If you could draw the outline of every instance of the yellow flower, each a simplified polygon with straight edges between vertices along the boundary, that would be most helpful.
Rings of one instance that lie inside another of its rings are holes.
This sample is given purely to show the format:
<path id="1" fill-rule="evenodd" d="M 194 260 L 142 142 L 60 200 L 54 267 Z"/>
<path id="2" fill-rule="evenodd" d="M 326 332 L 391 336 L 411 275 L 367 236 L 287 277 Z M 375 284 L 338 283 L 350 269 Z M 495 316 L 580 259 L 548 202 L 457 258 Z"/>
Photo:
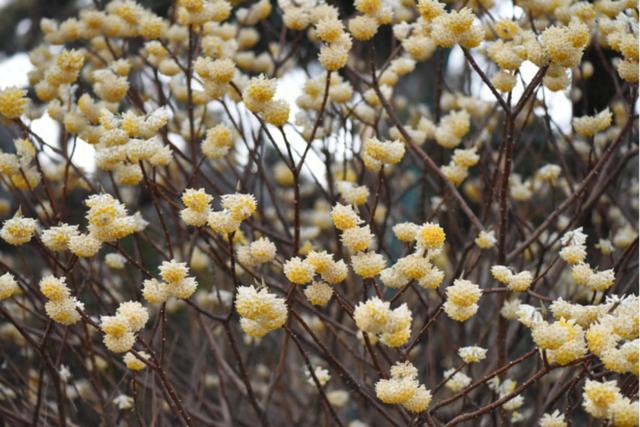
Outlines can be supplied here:
<path id="1" fill-rule="evenodd" d="M 0 91 L 0 114 L 6 118 L 11 119 L 19 118 L 26 111 L 28 104 L 28 98 L 26 98 L 27 91 L 16 87 L 8 87 Z"/>
<path id="2" fill-rule="evenodd" d="M 400 404 L 408 401 L 416 395 L 419 383 L 415 379 L 409 378 L 393 378 L 389 379 L 381 379 L 375 384 L 376 396 L 383 402 L 389 404 Z"/>
<path id="3" fill-rule="evenodd" d="M 305 288 L 304 293 L 310 303 L 314 305 L 322 306 L 326 305 L 332 296 L 333 292 L 332 288 L 327 284 L 323 282 L 315 282 Z"/>
<path id="4" fill-rule="evenodd" d="M 230 129 L 221 123 L 208 130 L 206 136 L 201 145 L 203 153 L 210 159 L 214 160 L 225 156 L 233 146 L 233 135 Z"/>
<path id="5" fill-rule="evenodd" d="M 194 190 L 196 189 L 187 188 L 184 192 L 181 198 L 183 203 L 186 207 L 194 210 L 198 212 L 207 211 L 209 207 L 209 205 L 213 199 L 212 195 L 207 194 L 204 189 Z"/>
<path id="6" fill-rule="evenodd" d="M 437 249 L 441 248 L 444 243 L 446 235 L 442 227 L 436 224 L 430 223 L 424 223 L 418 230 L 416 234 L 417 241 L 419 246 L 429 249 Z"/>
<path id="7" fill-rule="evenodd" d="M 354 3 L 356 10 L 361 13 L 370 15 L 374 14 L 379 11 L 382 5 L 382 0 L 356 0 Z"/>
<path id="8" fill-rule="evenodd" d="M 67 250 L 71 237 L 79 235 L 78 226 L 65 224 L 61 224 L 61 225 L 49 228 L 43 232 L 41 238 L 45 246 L 51 250 L 56 251 L 62 251 Z"/>
<path id="9" fill-rule="evenodd" d="M 12 218 L 5 221 L 0 232 L 0 237 L 8 243 L 15 246 L 22 245 L 30 241 L 37 230 L 37 221 L 32 218 L 25 218 L 18 213 Z"/>
<path id="10" fill-rule="evenodd" d="M 169 283 L 177 283 L 181 281 L 186 277 L 188 273 L 188 269 L 185 262 L 178 262 L 174 260 L 170 261 L 164 261 L 159 268 L 161 277 L 165 281 Z"/>
<path id="11" fill-rule="evenodd" d="M 497 34 L 500 38 L 509 40 L 514 38 L 519 32 L 520 28 L 517 22 L 509 20 L 503 19 L 498 21 L 495 25 L 495 30 Z"/>
<path id="12" fill-rule="evenodd" d="M 382 255 L 374 252 L 361 253 L 352 256 L 352 265 L 355 273 L 363 278 L 373 278 L 381 272 L 386 266 L 386 261 Z"/>
<path id="13" fill-rule="evenodd" d="M 586 411 L 594 417 L 597 418 L 605 418 L 608 414 L 608 407 L 612 404 L 620 397 L 620 391 L 615 381 L 601 382 L 588 379 L 585 384 L 583 395 L 583 405 Z"/>
<path id="14" fill-rule="evenodd" d="M 399 141 L 380 141 L 375 138 L 368 138 L 364 144 L 364 152 L 376 160 L 386 164 L 396 164 L 401 160 L 405 153 L 405 144 Z"/>
<path id="15" fill-rule="evenodd" d="M 265 121 L 275 126 L 280 126 L 284 125 L 287 121 L 289 117 L 289 106 L 287 102 L 283 100 L 274 100 L 266 103 L 266 104 L 262 112 Z"/>
<path id="16" fill-rule="evenodd" d="M 39 284 L 40 290 L 44 296 L 48 299 L 52 301 L 62 301 L 68 299 L 70 296 L 70 292 L 65 282 L 65 277 L 57 278 L 53 275 L 49 275 L 40 280 Z"/>
<path id="17" fill-rule="evenodd" d="M 76 323 L 82 318 L 76 309 L 79 304 L 74 298 L 68 298 L 57 301 L 48 301 L 45 305 L 45 311 L 50 318 L 56 322 L 65 325 L 71 325 Z"/>
<path id="18" fill-rule="evenodd" d="M 289 281 L 295 284 L 300 285 L 308 283 L 312 280 L 315 273 L 315 270 L 311 263 L 298 257 L 293 257 L 285 262 L 284 267 L 284 271 L 285 275 Z"/>
<path id="19" fill-rule="evenodd" d="M 123 316 L 114 316 L 101 316 L 101 323 L 100 327 L 103 332 L 114 337 L 119 337 L 123 336 L 130 331 L 129 326 L 128 320 Z"/>
<path id="20" fill-rule="evenodd" d="M 369 16 L 365 15 L 359 15 L 349 20 L 348 27 L 350 32 L 356 40 L 365 41 L 371 39 L 376 33 L 378 29 L 378 24 L 377 20 Z"/>
<path id="21" fill-rule="evenodd" d="M 261 75 L 250 80 L 243 92 L 242 97 L 247 107 L 254 112 L 262 111 L 266 103 L 272 99 L 275 93 L 275 79 L 267 79 L 265 76 Z"/>
<path id="22" fill-rule="evenodd" d="M 448 300 L 459 306 L 466 307 L 476 303 L 479 299 L 481 295 L 481 291 L 479 286 L 467 280 L 461 279 L 456 279 L 453 284 L 446 289 Z"/>
<path id="23" fill-rule="evenodd" d="M 9 298 L 20 291 L 20 289 L 13 275 L 8 272 L 0 276 L 0 301 L 4 300 Z"/>
<path id="24" fill-rule="evenodd" d="M 419 0 L 417 6 L 418 11 L 422 17 L 425 21 L 429 22 L 438 16 L 445 14 L 445 4 L 440 2 L 436 0 Z"/>
<path id="25" fill-rule="evenodd" d="M 373 234 L 371 233 L 369 225 L 349 228 L 343 231 L 341 238 L 342 243 L 352 252 L 357 252 L 367 250 L 373 241 Z"/>
<path id="26" fill-rule="evenodd" d="M 255 199 L 252 194 L 243 194 L 238 193 L 234 194 L 222 195 L 222 205 L 224 209 L 228 210 L 233 219 L 240 221 L 246 220 L 249 217 L 255 212 L 257 206 Z"/>
<path id="27" fill-rule="evenodd" d="M 337 41 L 343 33 L 343 27 L 342 22 L 336 19 L 329 19 L 321 19 L 316 25 L 315 30 L 315 34 L 323 41 L 328 43 Z"/>
<path id="28" fill-rule="evenodd" d="M 125 354 L 123 360 L 128 369 L 135 371 L 139 371 L 145 369 L 147 365 L 135 355 L 129 352 Z M 139 352 L 138 355 L 144 359 L 148 359 L 149 355 L 144 352 Z"/>
<path id="29" fill-rule="evenodd" d="M 364 302 L 358 303 L 354 310 L 354 320 L 357 326 L 361 331 L 373 334 L 383 333 L 392 315 L 389 302 L 383 301 L 377 297 L 373 297 Z"/>
<path id="30" fill-rule="evenodd" d="M 344 67 L 348 60 L 350 47 L 333 43 L 334 44 L 322 46 L 318 57 L 319 61 L 327 71 L 335 71 Z"/>
<path id="31" fill-rule="evenodd" d="M 251 257 L 258 263 L 265 263 L 270 261 L 274 259 L 276 254 L 276 246 L 267 237 L 263 237 L 256 240 L 250 244 L 249 249 Z"/>
<path id="32" fill-rule="evenodd" d="M 136 301 L 128 301 L 120 304 L 116 312 L 116 316 L 120 316 L 126 319 L 128 323 L 129 330 L 136 332 L 143 328 L 148 320 L 149 316 L 147 309 L 138 302 Z"/>
<path id="33" fill-rule="evenodd" d="M 278 298 L 273 294 L 269 293 L 265 287 L 257 291 L 253 286 L 243 286 L 238 288 L 235 304 L 236 310 L 241 317 L 240 324 L 243 331 L 248 335 L 254 337 L 261 337 L 273 330 L 280 328 L 285 322 L 287 318 L 287 307 L 283 298 Z"/>

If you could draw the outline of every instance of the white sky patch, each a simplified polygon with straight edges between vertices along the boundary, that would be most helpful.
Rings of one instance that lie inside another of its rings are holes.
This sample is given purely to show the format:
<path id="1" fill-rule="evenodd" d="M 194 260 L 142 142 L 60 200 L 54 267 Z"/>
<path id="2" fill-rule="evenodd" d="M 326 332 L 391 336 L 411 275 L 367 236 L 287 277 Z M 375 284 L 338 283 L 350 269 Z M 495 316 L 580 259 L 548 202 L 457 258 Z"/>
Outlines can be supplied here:
<path id="1" fill-rule="evenodd" d="M 295 121 L 296 115 L 300 110 L 295 100 L 303 94 L 304 84 L 308 78 L 305 72 L 301 70 L 292 70 L 284 75 L 278 83 L 275 96 L 276 99 L 282 99 L 286 101 L 290 107 L 289 122 Z M 310 148 L 305 160 L 305 166 L 301 172 L 308 175 L 312 170 L 314 175 L 324 187 L 326 181 L 325 166 L 323 160 Z M 289 125 L 285 125 L 283 129 L 287 139 L 294 149 L 293 157 L 297 162 L 307 146 L 307 141 Z M 271 132 L 276 142 L 281 150 L 286 153 L 286 147 L 284 140 L 279 131 Z M 297 127 L 298 131 L 301 132 L 301 128 Z"/>
<path id="2" fill-rule="evenodd" d="M 33 67 L 29 59 L 28 53 L 17 53 L 5 59 L 0 61 L 0 87 L 3 88 L 13 86 L 24 87 L 28 85 L 28 79 L 27 74 Z"/>

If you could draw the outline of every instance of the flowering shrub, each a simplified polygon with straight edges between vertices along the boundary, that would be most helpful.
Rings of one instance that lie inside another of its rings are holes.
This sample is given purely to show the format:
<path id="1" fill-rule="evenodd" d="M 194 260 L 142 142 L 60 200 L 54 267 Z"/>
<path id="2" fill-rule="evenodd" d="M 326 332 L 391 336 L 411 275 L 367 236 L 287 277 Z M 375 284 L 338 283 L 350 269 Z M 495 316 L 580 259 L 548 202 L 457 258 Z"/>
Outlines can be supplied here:
<path id="1" fill-rule="evenodd" d="M 638 7 L 628 0 L 546 2 L 525 0 L 505 12 L 488 0 L 467 2 L 356 0 L 352 10 L 317 1 L 278 1 L 178 0 L 163 17 L 130 0 L 116 0 L 61 22 L 42 19 L 43 44 L 30 52 L 29 88 L 0 87 L 0 119 L 13 148 L 0 154 L 0 178 L 3 187 L 0 271 L 0 415 L 11 425 L 352 425 L 541 425 L 638 425 L 638 182 L 637 177 Z M 585 94 L 600 83 L 594 76 L 596 65 L 616 89 L 602 109 L 590 106 Z M 562 125 L 549 99 L 566 95 L 584 111 Z M 419 98 L 406 89 L 435 69 L 434 90 Z M 60 135 L 37 133 L 35 123 L 46 115 L 59 124 Z M 456 53 L 464 66 L 458 81 L 444 66 Z M 305 73 L 304 84 L 293 103 L 292 74 Z M 93 172 L 76 148 L 91 145 Z"/>

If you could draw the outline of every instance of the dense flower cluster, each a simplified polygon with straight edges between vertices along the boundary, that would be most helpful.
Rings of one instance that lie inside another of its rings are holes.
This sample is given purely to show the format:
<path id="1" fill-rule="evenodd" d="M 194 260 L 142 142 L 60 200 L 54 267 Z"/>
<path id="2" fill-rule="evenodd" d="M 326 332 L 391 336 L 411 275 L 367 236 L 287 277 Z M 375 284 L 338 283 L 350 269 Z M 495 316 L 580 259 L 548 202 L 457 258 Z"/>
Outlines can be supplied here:
<path id="1" fill-rule="evenodd" d="M 77 323 L 81 317 L 77 309 L 84 309 L 84 305 L 72 296 L 64 277 L 58 278 L 52 275 L 48 275 L 41 279 L 39 285 L 40 291 L 48 300 L 45 306 L 46 313 L 51 319 L 58 323 L 65 325 L 71 325 Z"/>
<path id="2" fill-rule="evenodd" d="M 264 288 L 258 290 L 252 286 L 243 286 L 238 288 L 235 303 L 235 307 L 240 317 L 240 325 L 243 331 L 248 335 L 252 337 L 262 337 L 271 331 L 282 327 L 287 318 L 287 308 L 284 299 L 277 297 Z"/>
<path id="3" fill-rule="evenodd" d="M 432 398 L 431 392 L 422 384 L 417 380 L 418 372 L 416 368 L 409 362 L 398 362 L 391 367 L 390 371 L 391 377 L 387 379 L 380 379 L 375 385 L 376 394 L 379 399 L 385 403 L 390 404 L 400 404 L 408 411 L 414 413 L 419 413 L 427 409 Z"/>
<path id="4" fill-rule="evenodd" d="M 136 338 L 135 334 L 139 332 L 145 325 L 149 318 L 148 310 L 138 302 L 132 301 L 128 301 L 120 304 L 114 316 L 101 316 L 100 330 L 104 333 L 103 340 L 106 347 L 113 352 L 120 353 L 128 352 L 133 347 Z"/>
<path id="5" fill-rule="evenodd" d="M 448 316 L 454 320 L 461 322 L 467 320 L 476 314 L 479 307 L 477 303 L 481 296 L 481 290 L 479 286 L 465 279 L 456 279 L 452 285 L 446 288 L 447 300 L 443 307 Z"/>
<path id="6" fill-rule="evenodd" d="M 194 277 L 188 276 L 189 272 L 187 265 L 183 262 L 178 262 L 174 260 L 170 260 L 162 263 L 159 267 L 161 277 L 163 281 L 161 282 L 156 279 L 149 279 L 144 281 L 142 293 L 144 297 L 149 303 L 158 304 L 166 302 L 171 296 L 180 299 L 188 299 L 196 290 L 198 283 Z"/>
<path id="7" fill-rule="evenodd" d="M 404 345 L 409 339 L 411 334 L 412 314 L 407 305 L 403 304 L 392 310 L 390 306 L 389 302 L 384 302 L 377 297 L 373 297 L 365 302 L 361 302 L 355 307 L 354 314 L 354 320 L 360 331 L 370 334 L 374 337 L 375 341 L 379 340 L 386 345 L 390 347 L 398 347 Z"/>
<path id="8" fill-rule="evenodd" d="M 0 86 L 0 244 L 0 349 L 3 355 L 0 408 L 9 425 L 157 424 L 162 425 L 456 425 L 496 423 L 548 427 L 602 423 L 622 427 L 638 425 L 639 320 L 638 299 L 638 6 L 629 0 L 565 1 L 524 0 L 510 4 L 493 0 L 356 0 L 351 4 L 321 0 L 179 0 L 144 6 L 134 0 L 112 0 L 85 6 L 76 16 L 40 20 L 41 37 L 29 53 L 28 87 Z"/>
<path id="9" fill-rule="evenodd" d="M 37 231 L 37 221 L 32 218 L 25 218 L 18 212 L 14 217 L 5 221 L 0 231 L 0 237 L 9 244 L 17 246 L 22 245 L 30 241 Z"/>

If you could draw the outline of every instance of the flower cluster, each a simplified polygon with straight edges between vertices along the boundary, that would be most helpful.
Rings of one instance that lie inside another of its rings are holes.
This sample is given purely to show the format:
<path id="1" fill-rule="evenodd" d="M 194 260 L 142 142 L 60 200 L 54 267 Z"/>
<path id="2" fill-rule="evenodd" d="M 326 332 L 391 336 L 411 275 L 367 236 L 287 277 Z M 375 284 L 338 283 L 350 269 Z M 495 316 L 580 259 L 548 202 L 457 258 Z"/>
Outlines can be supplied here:
<path id="1" fill-rule="evenodd" d="M 255 211 L 257 206 L 253 195 L 236 193 L 237 194 L 228 194 L 222 196 L 222 211 L 212 211 L 208 213 L 207 223 L 214 232 L 221 234 L 230 234 L 239 230 L 241 223 L 250 217 Z M 196 196 L 201 198 L 203 196 Z"/>
<path id="2" fill-rule="evenodd" d="M 274 260 L 276 256 L 277 249 L 274 243 L 268 237 L 262 237 L 248 244 L 243 244 L 237 248 L 237 257 L 239 262 L 245 267 L 256 267 Z"/>
<path id="3" fill-rule="evenodd" d="M 415 413 L 423 412 L 428 407 L 432 397 L 431 393 L 424 385 L 419 383 L 418 378 L 418 370 L 409 362 L 398 362 L 391 367 L 390 371 L 391 377 L 387 379 L 380 379 L 375 385 L 376 396 L 383 402 L 389 404 L 399 404 L 410 412 Z"/>
<path id="4" fill-rule="evenodd" d="M 587 116 L 577 117 L 573 119 L 572 123 L 576 131 L 582 136 L 587 137 L 591 137 L 607 129 L 611 125 L 612 119 L 612 114 L 608 108 L 593 116 Z"/>
<path id="5" fill-rule="evenodd" d="M 476 152 L 476 148 L 474 147 L 467 149 L 455 149 L 453 155 L 449 164 L 442 167 L 441 169 L 443 173 L 452 184 L 458 186 L 468 177 L 469 169 L 479 161 L 479 156 Z"/>
<path id="6" fill-rule="evenodd" d="M 632 402 L 629 398 L 622 395 L 616 381 L 609 381 L 601 382 L 593 380 L 587 380 L 584 386 L 583 393 L 583 405 L 585 410 L 595 418 L 609 420 L 614 426 L 631 426 L 638 425 L 638 402 Z"/>
<path id="7" fill-rule="evenodd" d="M 516 388 L 518 384 L 515 380 L 509 378 L 502 380 L 498 377 L 494 377 L 489 384 L 489 386 L 500 398 L 504 398 L 507 396 L 512 397 L 503 406 L 504 410 L 511 411 L 511 421 L 516 422 L 521 418 L 522 414 L 518 410 L 524 405 L 524 397 L 521 393 L 514 396 Z"/>
<path id="8" fill-rule="evenodd" d="M 159 268 L 161 277 L 163 281 L 161 282 L 156 279 L 149 279 L 144 281 L 142 293 L 144 297 L 149 303 L 156 304 L 165 303 L 171 296 L 180 299 L 188 299 L 194 294 L 197 288 L 198 284 L 195 278 L 188 275 L 189 271 L 186 263 L 171 260 L 162 262 Z"/>
<path id="9" fill-rule="evenodd" d="M 613 372 L 638 374 L 638 326 L 637 297 L 627 297 L 622 301 L 610 301 L 606 304 L 602 304 L 603 307 L 595 306 L 597 310 L 593 310 L 595 319 L 589 319 L 586 335 L 586 343 L 589 350 L 600 359 L 606 368 Z"/>
<path id="10" fill-rule="evenodd" d="M 181 199 L 186 208 L 180 211 L 181 218 L 186 224 L 198 227 L 206 224 L 211 211 L 210 204 L 213 199 L 211 195 L 207 194 L 204 189 L 195 190 L 195 189 L 188 188 L 183 192 Z"/>
<path id="11" fill-rule="evenodd" d="M 469 346 L 467 347 L 462 347 L 458 349 L 458 355 L 462 358 L 464 362 L 469 364 L 474 363 L 480 362 L 486 358 L 487 349 L 481 347 L 475 346 Z"/>
<path id="12" fill-rule="evenodd" d="M 234 146 L 234 136 L 231 130 L 224 124 L 220 123 L 207 130 L 206 135 L 202 142 L 201 147 L 203 154 L 209 159 L 214 160 L 224 158 Z"/>
<path id="13" fill-rule="evenodd" d="M 17 212 L 12 219 L 5 220 L 2 227 L 0 230 L 0 237 L 9 244 L 16 246 L 22 245 L 30 241 L 37 231 L 38 227 L 37 219 L 23 217 L 21 213 Z"/>
<path id="14" fill-rule="evenodd" d="M 17 119 L 23 114 L 24 114 L 28 106 L 29 101 L 26 97 L 26 90 L 15 87 L 8 87 L 0 91 L 0 115 L 7 119 Z"/>
<path id="15" fill-rule="evenodd" d="M 313 374 L 316 378 L 319 384 L 323 386 L 327 384 L 331 377 L 331 376 L 328 370 L 319 366 L 313 370 Z M 311 376 L 311 371 L 307 371 L 307 382 L 311 385 L 315 386 L 315 382 L 312 375 Z"/>
<path id="16" fill-rule="evenodd" d="M 114 316 L 101 316 L 100 328 L 104 335 L 103 340 L 106 347 L 111 351 L 118 353 L 124 353 L 130 351 L 134 344 L 136 339 L 135 334 L 141 330 L 147 322 L 149 318 L 148 310 L 138 302 L 134 301 L 128 301 L 120 304 Z"/>
<path id="17" fill-rule="evenodd" d="M 445 380 L 444 386 L 452 392 L 456 393 L 465 388 L 471 383 L 471 378 L 463 372 L 456 372 L 456 369 L 453 368 L 448 370 L 444 371 L 443 375 L 446 381 Z"/>
<path id="18" fill-rule="evenodd" d="M 468 280 L 462 279 L 456 279 L 451 286 L 446 288 L 447 299 L 443 307 L 448 316 L 452 319 L 461 322 L 467 320 L 476 314 L 479 307 L 477 303 L 482 293 L 480 287 Z"/>
<path id="19" fill-rule="evenodd" d="M 549 362 L 565 365 L 576 360 L 584 355 L 587 349 L 584 337 L 584 331 L 582 327 L 576 324 L 574 320 L 566 320 L 563 318 L 552 323 L 543 322 L 535 322 L 532 327 L 532 337 L 539 348 L 546 350 Z"/>
<path id="20" fill-rule="evenodd" d="M 475 239 L 474 241 L 477 246 L 482 249 L 489 249 L 495 246 L 497 240 L 495 236 L 495 232 L 491 230 L 487 231 L 488 230 L 482 230 Z"/>
<path id="21" fill-rule="evenodd" d="M 369 40 L 374 37 L 377 32 L 379 25 L 389 24 L 393 19 L 393 10 L 391 6 L 383 4 L 382 0 L 359 0 L 355 2 L 356 10 L 360 13 L 350 19 L 348 25 L 349 32 L 356 40 L 363 41 Z"/>
<path id="22" fill-rule="evenodd" d="M 370 170 L 376 172 L 380 170 L 385 165 L 393 165 L 399 163 L 404 155 L 405 151 L 405 145 L 400 141 L 380 141 L 375 138 L 368 138 L 363 145 L 363 152 L 362 156 L 366 166 Z"/>
<path id="23" fill-rule="evenodd" d="M 353 43 L 350 36 L 345 32 L 343 23 L 339 20 L 338 11 L 335 7 L 328 5 L 322 5 L 315 10 L 311 15 L 311 24 L 313 24 L 313 37 L 325 42 L 318 53 L 318 60 L 327 71 L 335 71 L 344 67 L 348 60 L 350 51 Z M 377 26 L 373 30 L 373 34 L 377 30 Z"/>
<path id="24" fill-rule="evenodd" d="M 90 195 L 85 202 L 89 209 L 86 215 L 88 223 L 88 235 L 71 237 L 69 241 L 69 248 L 75 255 L 85 257 L 95 255 L 99 249 L 102 242 L 110 243 L 121 239 L 139 230 L 141 225 L 139 220 L 136 216 L 128 215 L 126 208 L 123 203 L 116 199 L 109 193 Z"/>
<path id="25" fill-rule="evenodd" d="M 385 286 L 392 288 L 401 288 L 407 285 L 410 281 L 414 280 L 424 289 L 435 289 L 441 284 L 444 278 L 444 272 L 434 264 L 438 262 L 446 237 L 443 229 L 439 225 L 428 222 L 420 226 L 412 223 L 404 223 L 398 224 L 393 228 L 394 233 L 399 240 L 409 243 L 416 242 L 416 250 L 410 254 L 398 259 L 395 264 L 381 272 L 380 277 Z"/>
<path id="26" fill-rule="evenodd" d="M 78 109 L 75 114 L 69 113 L 64 118 L 65 128 L 71 133 L 76 133 L 80 136 L 89 140 L 94 146 L 96 150 L 96 166 L 105 172 L 112 172 L 117 184 L 134 186 L 141 183 L 147 170 L 154 167 L 165 166 L 171 161 L 172 153 L 170 145 L 164 145 L 157 135 L 160 129 L 167 124 L 168 116 L 165 110 L 159 109 L 147 115 L 138 115 L 130 110 L 119 116 L 104 108 L 86 95 L 78 100 Z M 150 165 L 145 169 L 145 163 Z"/>
<path id="27" fill-rule="evenodd" d="M 615 283 L 615 274 L 613 269 L 609 269 L 601 271 L 594 270 L 585 260 L 587 252 L 586 245 L 586 240 L 587 236 L 583 233 L 581 228 L 565 233 L 561 240 L 563 247 L 560 252 L 560 256 L 571 266 L 571 275 L 574 281 L 577 285 L 585 287 L 595 292 L 608 290 Z"/>
<path id="28" fill-rule="evenodd" d="M 30 140 L 25 138 L 14 139 L 13 144 L 15 149 L 15 153 L 8 153 L 4 152 L 0 153 L 0 175 L 6 177 L 14 188 L 21 190 L 32 190 L 38 187 L 43 177 L 34 162 L 37 153 L 36 149 Z"/>
<path id="29" fill-rule="evenodd" d="M 65 325 L 72 325 L 78 322 L 81 317 L 78 310 L 84 308 L 83 304 L 74 297 L 72 297 L 64 277 L 58 278 L 52 275 L 44 276 L 40 281 L 39 286 L 41 292 L 48 300 L 45 306 L 46 313 L 51 319 L 58 323 Z"/>
<path id="30" fill-rule="evenodd" d="M 337 229 L 342 231 L 341 241 L 352 253 L 351 260 L 352 266 L 356 274 L 365 279 L 371 279 L 378 275 L 386 267 L 386 261 L 382 255 L 370 249 L 374 243 L 372 234 L 369 225 L 359 226 L 363 221 L 351 206 L 339 204 L 338 202 L 331 211 L 331 217 L 334 224 Z"/>
<path id="31" fill-rule="evenodd" d="M 271 79 L 268 79 L 261 75 L 261 76 L 251 79 L 245 87 L 242 93 L 242 98 L 245 105 L 252 113 L 260 114 L 265 121 L 276 126 L 282 126 L 287 122 L 289 115 L 289 106 L 286 101 L 281 99 L 273 100 L 276 88 L 275 81 Z"/>
<path id="32" fill-rule="evenodd" d="M 325 251 L 320 252 L 314 251 L 310 251 L 304 259 L 297 257 L 292 257 L 284 263 L 284 274 L 290 282 L 296 285 L 302 285 L 312 283 L 304 289 L 304 293 L 310 303 L 314 305 L 325 306 L 334 294 L 331 285 L 335 285 L 345 280 L 348 273 L 348 266 L 341 260 L 335 261 L 333 256 Z M 320 280 L 313 280 L 318 273 Z"/>
<path id="33" fill-rule="evenodd" d="M 149 358 L 149 354 L 145 352 L 139 352 L 137 355 L 130 352 L 127 352 L 123 358 L 123 361 L 127 367 L 129 369 L 133 371 L 140 371 L 146 368 L 147 365 L 146 362 Z"/>
<path id="34" fill-rule="evenodd" d="M 467 7 L 457 11 L 444 12 L 437 15 L 430 21 L 431 27 L 431 32 L 434 42 L 441 47 L 451 47 L 457 44 L 464 48 L 472 48 L 478 46 L 484 37 L 484 32 L 480 26 L 475 22 L 476 18 L 473 12 Z M 438 5 L 430 7 L 436 9 L 442 6 Z"/>
<path id="35" fill-rule="evenodd" d="M 353 315 L 354 320 L 359 330 L 372 336 L 377 342 L 378 338 L 381 342 L 390 347 L 398 347 L 407 343 L 411 335 L 412 314 L 407 305 L 403 304 L 392 310 L 389 302 L 383 301 L 377 297 L 372 297 L 365 302 L 361 302 L 355 307 Z"/>
<path id="36" fill-rule="evenodd" d="M 0 301 L 5 300 L 20 292 L 19 286 L 15 279 L 15 278 L 12 274 L 8 272 L 0 276 Z"/>
<path id="37" fill-rule="evenodd" d="M 533 277 L 532 273 L 528 271 L 524 271 L 514 274 L 509 267 L 501 265 L 495 265 L 491 267 L 491 274 L 496 280 L 506 285 L 511 291 L 518 292 L 527 292 L 533 281 Z"/>
<path id="38" fill-rule="evenodd" d="M 242 286 L 237 289 L 237 294 L 235 300 L 235 306 L 236 310 L 240 316 L 240 325 L 243 331 L 248 335 L 252 337 L 262 337 L 271 331 L 281 328 L 287 320 L 287 307 L 284 299 L 277 297 L 264 288 L 258 290 L 253 286 Z"/>
<path id="39" fill-rule="evenodd" d="M 0 87 L 0 136 L 6 139 L 0 158 L 0 240 L 0 353 L 10 355 L 0 387 L 0 404 L 10 419 L 33 413 L 32 424 L 111 422 L 210 424 L 214 417 L 232 425 L 274 424 L 309 425 L 329 418 L 333 424 L 366 427 L 366 423 L 456 425 L 491 422 L 560 427 L 575 424 L 637 425 L 639 348 L 637 279 L 638 147 L 638 7 L 629 0 L 570 1 L 524 0 L 509 8 L 493 0 L 356 0 L 348 7 L 323 0 L 178 0 L 148 8 L 132 0 L 110 0 L 60 20 L 40 19 L 40 35 L 15 31 L 17 46 L 39 43 L 28 54 L 27 85 Z M 156 410 L 145 410 L 149 395 Z M 432 397 L 439 403 L 427 413 Z"/>

